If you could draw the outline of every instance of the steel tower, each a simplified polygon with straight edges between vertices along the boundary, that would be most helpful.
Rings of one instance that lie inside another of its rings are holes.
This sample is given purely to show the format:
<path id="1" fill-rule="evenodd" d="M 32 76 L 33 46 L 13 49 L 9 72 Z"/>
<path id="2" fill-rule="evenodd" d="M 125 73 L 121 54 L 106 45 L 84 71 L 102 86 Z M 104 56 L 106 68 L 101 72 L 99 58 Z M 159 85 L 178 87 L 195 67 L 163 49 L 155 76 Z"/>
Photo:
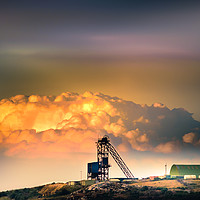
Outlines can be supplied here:
<path id="1" fill-rule="evenodd" d="M 97 179 L 100 180 L 108 180 L 109 178 L 109 169 L 110 165 L 108 163 L 109 154 L 109 150 L 108 145 L 110 141 L 108 136 L 104 136 L 102 139 L 98 139 L 97 146 L 97 161 L 99 164 L 99 171 Z"/>
<path id="2" fill-rule="evenodd" d="M 88 178 L 104 181 L 109 179 L 109 166 L 110 168 L 109 161 L 109 154 L 111 155 L 126 177 L 129 178 L 134 178 L 133 174 L 132 173 L 127 166 L 119 154 L 111 143 L 109 138 L 106 134 L 103 138 L 99 139 L 98 138 L 97 147 L 97 162 L 89 163 L 88 164 Z"/>

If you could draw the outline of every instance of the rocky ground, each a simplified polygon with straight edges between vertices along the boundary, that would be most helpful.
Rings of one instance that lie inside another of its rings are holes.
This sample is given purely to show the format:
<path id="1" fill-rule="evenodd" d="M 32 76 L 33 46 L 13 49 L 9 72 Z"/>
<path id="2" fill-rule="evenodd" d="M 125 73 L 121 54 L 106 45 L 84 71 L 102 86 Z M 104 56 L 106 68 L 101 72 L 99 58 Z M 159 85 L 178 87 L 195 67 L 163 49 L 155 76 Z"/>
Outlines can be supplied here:
<path id="1" fill-rule="evenodd" d="M 34 200 L 77 200 L 90 200 L 94 199 L 98 200 L 102 199 L 104 200 L 111 199 L 115 200 L 130 199 L 140 200 L 147 199 L 155 200 L 160 199 L 171 200 L 176 199 L 187 200 L 195 200 L 200 199 L 200 180 L 161 180 L 159 181 L 140 181 L 129 183 L 103 182 L 98 183 L 90 186 L 82 186 L 78 185 L 74 186 L 70 186 L 65 183 L 55 183 L 33 188 L 9 191 L 0 193 L 0 200 L 9 200 L 13 199 L 18 200 L 27 200 L 25 199 Z"/>

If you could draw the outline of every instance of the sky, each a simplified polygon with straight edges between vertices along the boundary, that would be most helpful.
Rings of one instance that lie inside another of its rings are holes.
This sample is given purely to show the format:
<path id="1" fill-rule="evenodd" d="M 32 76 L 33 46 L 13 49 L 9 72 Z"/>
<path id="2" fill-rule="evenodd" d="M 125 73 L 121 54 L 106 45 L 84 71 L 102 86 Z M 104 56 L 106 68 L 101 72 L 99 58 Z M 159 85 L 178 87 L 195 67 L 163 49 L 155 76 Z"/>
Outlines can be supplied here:
<path id="1" fill-rule="evenodd" d="M 37 185 L 51 182 L 72 180 L 80 178 L 80 171 L 84 171 L 86 177 L 86 163 L 95 160 L 95 142 L 99 135 L 109 134 L 122 156 L 130 158 L 126 162 L 136 176 L 141 177 L 164 173 L 164 167 L 165 163 L 173 164 L 176 160 L 180 163 L 198 163 L 199 157 L 196 153 L 199 149 L 199 133 L 200 109 L 199 105 L 200 93 L 200 37 L 200 3 L 193 0 L 189 1 L 179 0 L 174 1 L 142 0 L 123 1 L 115 0 L 88 1 L 72 0 L 45 1 L 33 0 L 26 1 L 2 0 L 0 8 L 0 96 L 1 101 L 0 108 L 1 112 L 0 127 L 0 147 L 1 177 L 0 190 L 18 188 Z M 111 172 L 111 176 L 123 176 L 114 163 Z M 138 104 L 139 108 L 134 107 L 130 109 L 135 115 L 129 114 L 128 107 L 130 102 Z M 100 123 L 89 124 L 85 122 L 93 117 Z M 170 134 L 163 129 L 172 126 Z M 78 144 L 74 144 L 72 138 L 77 138 Z M 147 170 L 145 166 L 147 161 L 151 167 Z M 160 138 L 154 143 L 155 137 Z M 84 136 L 84 140 L 79 139 Z"/>

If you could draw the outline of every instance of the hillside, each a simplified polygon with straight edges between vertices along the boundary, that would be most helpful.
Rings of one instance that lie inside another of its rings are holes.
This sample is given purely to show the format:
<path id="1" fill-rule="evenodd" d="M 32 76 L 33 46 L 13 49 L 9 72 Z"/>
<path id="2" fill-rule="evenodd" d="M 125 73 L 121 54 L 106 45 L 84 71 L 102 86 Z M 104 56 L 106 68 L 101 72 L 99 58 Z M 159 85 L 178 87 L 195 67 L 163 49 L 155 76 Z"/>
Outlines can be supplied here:
<path id="1" fill-rule="evenodd" d="M 183 199 L 187 200 L 191 199 L 195 200 L 200 198 L 200 180 L 162 180 L 160 181 L 136 181 L 131 183 L 109 182 L 111 181 L 97 183 L 89 186 L 85 186 L 79 185 L 71 186 L 66 183 L 54 183 L 32 188 L 26 188 L 22 189 L 3 192 L 0 193 L 0 200 L 12 200 L 10 199 L 19 200 L 45 200 L 49 199 L 54 200 L 77 199 L 87 200 L 92 199 L 119 199 L 167 199 Z"/>

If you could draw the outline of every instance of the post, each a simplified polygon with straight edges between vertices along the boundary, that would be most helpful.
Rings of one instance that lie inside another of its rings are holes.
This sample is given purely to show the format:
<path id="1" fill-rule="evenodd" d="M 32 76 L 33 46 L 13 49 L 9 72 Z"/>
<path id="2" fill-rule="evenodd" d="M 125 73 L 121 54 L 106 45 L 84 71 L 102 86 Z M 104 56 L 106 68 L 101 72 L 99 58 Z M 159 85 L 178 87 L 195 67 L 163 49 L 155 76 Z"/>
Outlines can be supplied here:
<path id="1" fill-rule="evenodd" d="M 165 165 L 165 175 L 167 175 L 167 162 Z"/>

